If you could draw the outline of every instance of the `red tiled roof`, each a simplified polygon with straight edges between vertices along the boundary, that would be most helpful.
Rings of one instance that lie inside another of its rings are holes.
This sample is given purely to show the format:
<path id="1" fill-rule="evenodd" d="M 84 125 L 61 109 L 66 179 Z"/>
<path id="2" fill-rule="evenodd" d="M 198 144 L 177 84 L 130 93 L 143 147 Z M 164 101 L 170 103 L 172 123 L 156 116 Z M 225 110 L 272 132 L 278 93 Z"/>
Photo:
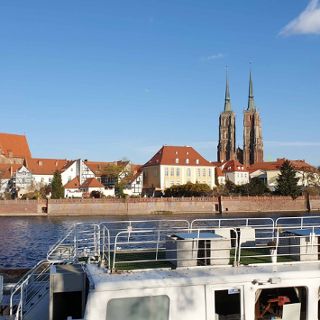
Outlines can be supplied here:
<path id="1" fill-rule="evenodd" d="M 64 186 L 65 189 L 78 189 L 80 186 L 80 182 L 79 177 L 75 177 L 75 178 L 71 180 L 67 183 Z"/>
<path id="2" fill-rule="evenodd" d="M 31 158 L 31 154 L 27 140 L 26 136 L 25 135 L 21 135 L 4 133 L 0 133 L 0 143 L 1 153 L 7 157 L 9 157 L 11 152 L 12 156 L 12 157 L 25 159 L 27 158 Z"/>
<path id="3" fill-rule="evenodd" d="M 224 175 L 223 171 L 220 167 L 216 167 L 215 171 L 216 170 L 216 172 L 215 172 L 217 177 L 223 177 Z"/>
<path id="4" fill-rule="evenodd" d="M 226 172 L 233 172 L 238 171 L 245 172 L 249 172 L 248 168 L 244 165 L 242 164 L 237 160 L 230 160 L 225 163 L 224 163 L 223 167 L 223 171 Z"/>
<path id="5" fill-rule="evenodd" d="M 19 170 L 23 165 L 19 164 L 0 164 L 0 179 L 10 179 L 12 176 L 12 174 Z"/>
<path id="6" fill-rule="evenodd" d="M 88 179 L 84 181 L 84 183 L 79 187 L 82 188 L 104 188 L 104 186 L 95 178 L 88 178 Z"/>
<path id="7" fill-rule="evenodd" d="M 101 175 L 106 167 L 109 165 L 114 164 L 114 165 L 118 163 L 116 162 L 104 162 L 88 161 L 84 161 L 84 162 L 93 173 L 97 176 L 101 176 Z"/>
<path id="8" fill-rule="evenodd" d="M 275 160 L 277 161 L 269 162 L 263 162 L 254 164 L 249 167 L 249 171 L 252 172 L 259 170 L 270 171 L 276 171 L 280 170 L 280 169 L 283 164 L 287 159 L 283 158 L 279 159 Z M 314 172 L 317 169 L 304 161 L 306 160 L 289 160 L 294 169 L 300 171 Z"/>
<path id="9" fill-rule="evenodd" d="M 189 146 L 164 146 L 143 166 L 166 165 L 192 166 L 208 166 L 213 167 L 214 165 L 201 156 L 196 150 Z"/>
<path id="10" fill-rule="evenodd" d="M 57 171 L 61 172 L 62 170 L 66 168 L 73 163 L 73 161 L 69 161 L 65 159 L 47 159 L 37 158 L 33 158 L 31 159 L 27 159 L 26 162 L 26 167 L 33 173 L 31 174 L 48 175 L 52 175 Z"/>

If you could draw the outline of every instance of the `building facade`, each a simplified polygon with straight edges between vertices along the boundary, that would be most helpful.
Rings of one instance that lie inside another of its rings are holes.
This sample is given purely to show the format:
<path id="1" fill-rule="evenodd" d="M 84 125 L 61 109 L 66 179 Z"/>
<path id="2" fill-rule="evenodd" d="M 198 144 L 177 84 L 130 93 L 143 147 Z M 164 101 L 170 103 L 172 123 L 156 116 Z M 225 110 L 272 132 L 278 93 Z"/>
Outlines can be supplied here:
<path id="1" fill-rule="evenodd" d="M 163 146 L 143 167 L 143 193 L 145 194 L 152 195 L 156 193 L 162 193 L 165 189 L 175 185 L 182 185 L 189 182 L 194 183 L 201 183 L 208 184 L 212 188 L 216 186 L 215 181 L 215 165 L 203 158 L 196 150 L 189 146 Z"/>
<path id="2" fill-rule="evenodd" d="M 260 115 L 255 105 L 253 90 L 253 86 L 251 72 L 250 73 L 249 87 L 248 108 L 244 111 L 243 128 L 243 164 L 247 166 L 257 163 L 263 162 L 263 146 L 262 131 Z"/>
<path id="3" fill-rule="evenodd" d="M 231 102 L 229 84 L 228 76 L 227 75 L 226 84 L 225 96 L 224 111 L 220 114 L 219 121 L 219 140 L 217 148 L 217 158 L 219 162 L 223 162 L 236 159 L 236 131 L 235 114 L 232 110 L 231 106 Z"/>

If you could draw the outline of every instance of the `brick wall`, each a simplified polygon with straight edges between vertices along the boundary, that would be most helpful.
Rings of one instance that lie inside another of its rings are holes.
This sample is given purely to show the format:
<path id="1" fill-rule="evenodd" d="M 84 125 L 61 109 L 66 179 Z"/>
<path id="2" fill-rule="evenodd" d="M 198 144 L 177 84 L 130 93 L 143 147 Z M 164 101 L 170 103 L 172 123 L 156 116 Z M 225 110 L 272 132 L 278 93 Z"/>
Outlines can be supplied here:
<path id="1" fill-rule="evenodd" d="M 148 214 L 165 212 L 180 213 L 214 213 L 218 211 L 218 200 L 215 198 L 186 198 L 182 199 L 176 198 L 142 198 L 140 199 L 129 199 L 125 200 L 113 199 L 73 199 L 53 200 L 49 200 L 48 205 L 48 211 L 49 215 L 92 215 L 96 214 L 115 215 Z"/>
<path id="2" fill-rule="evenodd" d="M 41 207 L 37 206 L 39 204 L 37 200 L 1 200 L 0 203 L 0 213 L 37 213 L 41 212 Z"/>
<path id="3" fill-rule="evenodd" d="M 222 197 L 223 212 L 280 212 L 288 211 L 286 212 L 295 211 L 307 211 L 306 201 L 304 197 L 299 197 L 294 200 L 290 197 L 241 197 Z"/>
<path id="4" fill-rule="evenodd" d="M 75 199 L 43 200 L 39 201 L 35 200 L 4 200 L 0 201 L 0 213 L 7 214 L 23 213 L 27 214 L 31 213 L 36 214 L 48 212 L 49 215 L 135 215 L 140 214 L 144 215 L 148 214 L 167 213 L 210 213 L 215 214 L 219 213 L 218 198 L 133 198 L 131 199 Z M 285 211 L 290 212 L 298 211 L 303 212 L 307 212 L 307 203 L 305 197 L 300 197 L 294 200 L 290 197 L 222 197 L 222 204 L 223 212 L 283 212 Z M 315 211 L 320 211 L 320 197 L 310 198 L 311 209 Z"/>

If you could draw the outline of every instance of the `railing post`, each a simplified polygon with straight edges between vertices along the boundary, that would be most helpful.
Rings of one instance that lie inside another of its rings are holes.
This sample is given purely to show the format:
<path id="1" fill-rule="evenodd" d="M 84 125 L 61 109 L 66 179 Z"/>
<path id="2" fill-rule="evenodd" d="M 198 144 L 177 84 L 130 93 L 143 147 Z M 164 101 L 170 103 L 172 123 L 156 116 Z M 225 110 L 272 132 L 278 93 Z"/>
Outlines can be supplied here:
<path id="1" fill-rule="evenodd" d="M 74 228 L 74 258 L 76 259 L 78 255 L 77 244 L 77 225 L 75 225 Z"/>

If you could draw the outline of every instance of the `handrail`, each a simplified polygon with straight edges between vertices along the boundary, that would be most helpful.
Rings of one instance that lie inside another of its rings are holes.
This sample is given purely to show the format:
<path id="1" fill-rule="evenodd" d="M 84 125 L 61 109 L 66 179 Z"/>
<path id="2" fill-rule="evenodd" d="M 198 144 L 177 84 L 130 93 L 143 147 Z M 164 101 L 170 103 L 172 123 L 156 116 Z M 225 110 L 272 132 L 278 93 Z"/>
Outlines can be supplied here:
<path id="1" fill-rule="evenodd" d="M 256 218 L 250 218 L 252 217 L 248 218 L 236 218 L 232 219 L 228 218 L 214 218 L 206 219 L 200 218 L 192 220 L 190 228 L 194 228 L 194 225 L 200 222 L 217 222 L 217 226 L 218 228 L 225 227 L 252 227 L 261 226 L 265 225 L 268 226 L 268 222 L 270 226 L 274 227 L 275 224 L 273 219 L 271 218 L 264 218 L 260 217 Z M 264 224 L 260 224 L 256 225 L 254 224 L 250 224 L 250 221 L 254 222 L 257 221 L 262 221 L 267 222 Z M 233 224 L 228 225 L 224 225 L 223 222 L 229 222 Z M 202 227 L 209 227 L 210 225 L 206 224 L 208 225 L 199 225 Z M 242 222 L 242 221 L 246 223 L 244 224 L 237 224 L 238 221 Z"/>
<path id="2" fill-rule="evenodd" d="M 302 228 L 304 225 L 304 221 L 310 220 L 313 219 L 317 219 L 318 221 L 314 223 L 318 223 L 316 224 L 320 225 L 320 216 L 307 216 L 295 217 L 289 216 L 291 217 L 278 217 L 275 222 L 275 226 L 285 226 L 287 225 L 282 223 L 280 224 L 281 221 L 286 220 L 295 220 L 298 222 L 295 224 L 287 224 L 288 225 L 295 225 L 296 227 L 300 226 Z"/>

